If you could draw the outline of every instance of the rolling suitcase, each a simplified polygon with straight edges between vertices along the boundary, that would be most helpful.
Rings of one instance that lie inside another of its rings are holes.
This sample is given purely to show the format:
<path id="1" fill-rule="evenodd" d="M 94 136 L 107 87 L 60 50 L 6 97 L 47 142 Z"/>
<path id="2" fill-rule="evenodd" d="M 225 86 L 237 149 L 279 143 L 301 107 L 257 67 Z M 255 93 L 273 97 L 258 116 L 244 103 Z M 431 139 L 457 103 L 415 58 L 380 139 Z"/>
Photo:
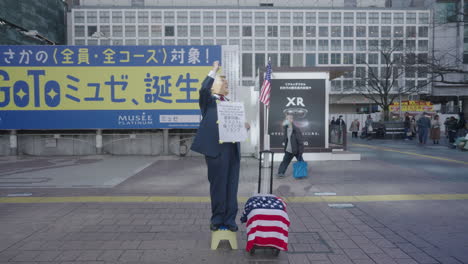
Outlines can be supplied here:
<path id="1" fill-rule="evenodd" d="M 288 231 L 290 224 L 289 218 L 286 209 L 286 203 L 279 197 L 272 194 L 273 182 L 273 152 L 269 151 L 261 151 L 259 161 L 258 193 L 247 200 L 241 219 L 241 223 L 246 223 L 247 242 L 246 249 L 251 255 L 255 254 L 256 249 L 267 248 L 272 249 L 275 256 L 278 256 L 279 252 L 288 250 Z M 269 153 L 271 157 L 270 184 L 268 194 L 261 194 L 261 178 L 262 154 Z"/>

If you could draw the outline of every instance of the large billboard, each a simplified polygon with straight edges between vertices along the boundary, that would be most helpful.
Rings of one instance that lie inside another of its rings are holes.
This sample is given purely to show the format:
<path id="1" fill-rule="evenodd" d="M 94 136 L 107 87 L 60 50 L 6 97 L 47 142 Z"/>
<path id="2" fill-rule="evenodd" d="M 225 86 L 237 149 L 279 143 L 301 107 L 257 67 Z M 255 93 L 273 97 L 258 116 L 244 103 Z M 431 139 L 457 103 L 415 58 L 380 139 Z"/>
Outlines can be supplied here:
<path id="1" fill-rule="evenodd" d="M 202 82 L 211 68 L 213 61 L 217 60 L 221 61 L 221 46 L 0 46 L 0 129 L 140 129 L 163 128 L 197 128 L 200 120 L 198 101 L 198 91 Z"/>
<path id="2" fill-rule="evenodd" d="M 271 79 L 271 88 L 268 124 L 268 132 L 270 136 L 270 149 L 277 151 L 283 151 L 283 144 L 284 130 L 282 125 L 286 115 L 292 115 L 294 118 L 294 123 L 302 132 L 304 140 L 305 151 L 311 151 L 318 148 L 325 148 L 325 126 L 327 123 L 325 119 L 326 104 L 326 86 L 325 79 Z"/>

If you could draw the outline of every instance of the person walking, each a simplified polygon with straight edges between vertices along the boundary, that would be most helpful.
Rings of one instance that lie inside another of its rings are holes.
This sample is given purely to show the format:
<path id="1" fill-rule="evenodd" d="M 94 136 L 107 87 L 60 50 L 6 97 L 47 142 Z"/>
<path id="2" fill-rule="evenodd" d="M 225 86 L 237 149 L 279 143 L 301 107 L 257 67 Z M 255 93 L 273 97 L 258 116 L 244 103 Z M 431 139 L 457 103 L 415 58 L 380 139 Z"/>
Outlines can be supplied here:
<path id="1" fill-rule="evenodd" d="M 237 194 L 238 190 L 240 163 L 240 144 L 237 142 L 222 143 L 219 139 L 219 134 L 217 108 L 218 101 L 227 101 L 226 97 L 229 93 L 227 80 L 223 76 L 217 75 L 220 65 L 218 61 L 213 62 L 213 68 L 203 82 L 199 94 L 199 106 L 203 117 L 200 123 L 198 130 L 191 147 L 193 151 L 203 154 L 207 165 L 208 177 L 210 187 L 211 209 L 212 214 L 210 228 L 213 232 L 224 226 L 229 230 L 234 232 L 238 230 L 236 219 L 238 208 Z M 246 123 L 246 127 L 248 130 L 250 126 Z"/>
<path id="2" fill-rule="evenodd" d="M 427 113 L 425 112 L 423 112 L 422 116 L 419 118 L 417 122 L 419 139 L 419 143 L 424 145 L 425 143 L 426 145 L 429 130 L 431 126 L 431 120 L 427 117 Z"/>
<path id="3" fill-rule="evenodd" d="M 411 139 L 412 141 L 413 137 L 415 137 L 417 133 L 417 129 L 415 117 L 412 117 L 411 119 L 410 130 L 412 135 L 410 139 Z"/>
<path id="4" fill-rule="evenodd" d="M 346 124 L 344 120 L 341 118 L 343 117 L 341 114 L 335 122 L 335 125 L 337 130 L 338 144 L 343 144 L 345 135 L 347 130 L 346 128 Z"/>
<path id="5" fill-rule="evenodd" d="M 412 139 L 411 136 L 412 135 L 411 130 L 411 120 L 408 112 L 405 113 L 404 124 L 405 140 L 410 140 Z"/>
<path id="6" fill-rule="evenodd" d="M 374 127 L 373 120 L 371 116 L 372 115 L 368 115 L 366 120 L 365 123 L 365 129 L 366 137 L 369 141 L 372 137 L 372 132 L 374 131 Z"/>
<path id="7" fill-rule="evenodd" d="M 282 161 L 278 169 L 278 174 L 276 175 L 280 178 L 283 178 L 288 167 L 293 157 L 295 157 L 299 161 L 304 161 L 302 156 L 304 151 L 304 145 L 302 133 L 298 127 L 294 125 L 293 115 L 287 115 L 283 123 L 284 136 L 283 140 L 284 144 L 284 156 Z"/>
<path id="8" fill-rule="evenodd" d="M 466 135 L 466 121 L 463 112 L 459 112 L 458 116 L 459 116 L 457 124 L 457 137 L 465 137 Z"/>
<path id="9" fill-rule="evenodd" d="M 449 141 L 449 143 L 452 144 L 456 141 L 455 140 L 457 133 L 457 120 L 455 117 L 451 116 L 448 121 L 447 120 L 444 124 L 447 126 Z"/>
<path id="10" fill-rule="evenodd" d="M 439 144 L 440 137 L 441 131 L 440 126 L 441 128 L 441 123 L 438 115 L 435 115 L 433 119 L 432 121 L 431 119 L 431 125 L 430 136 L 432 141 L 433 139 L 433 144 Z"/>
<path id="11" fill-rule="evenodd" d="M 359 123 L 358 119 L 356 119 L 351 123 L 350 130 L 352 133 L 352 138 L 358 138 L 358 134 L 360 127 L 360 121 Z"/>

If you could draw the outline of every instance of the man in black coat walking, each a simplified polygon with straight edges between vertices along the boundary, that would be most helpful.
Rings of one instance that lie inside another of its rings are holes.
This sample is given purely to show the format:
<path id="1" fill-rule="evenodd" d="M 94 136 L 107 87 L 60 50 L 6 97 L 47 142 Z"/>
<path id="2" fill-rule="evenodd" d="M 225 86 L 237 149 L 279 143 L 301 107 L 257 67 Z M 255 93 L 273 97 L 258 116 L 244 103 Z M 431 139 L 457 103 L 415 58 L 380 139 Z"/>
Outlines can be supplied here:
<path id="1" fill-rule="evenodd" d="M 295 157 L 299 161 L 303 161 L 302 155 L 304 151 L 304 144 L 303 140 L 302 133 L 299 128 L 294 125 L 293 119 L 293 115 L 287 115 L 286 119 L 283 123 L 284 131 L 284 149 L 285 153 L 282 161 L 279 167 L 277 176 L 281 178 L 285 176 L 285 173 L 293 157 Z"/>

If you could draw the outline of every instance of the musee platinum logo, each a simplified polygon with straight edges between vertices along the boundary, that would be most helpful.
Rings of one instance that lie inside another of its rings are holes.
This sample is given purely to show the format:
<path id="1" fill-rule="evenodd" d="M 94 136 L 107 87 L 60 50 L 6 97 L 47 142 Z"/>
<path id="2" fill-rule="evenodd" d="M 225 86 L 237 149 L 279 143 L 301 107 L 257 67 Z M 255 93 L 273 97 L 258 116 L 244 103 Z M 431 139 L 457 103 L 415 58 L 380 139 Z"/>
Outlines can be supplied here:
<path id="1" fill-rule="evenodd" d="M 152 116 L 144 112 L 140 115 L 119 115 L 118 118 L 118 125 L 120 126 L 124 126 L 143 125 L 153 125 L 153 120 Z"/>

